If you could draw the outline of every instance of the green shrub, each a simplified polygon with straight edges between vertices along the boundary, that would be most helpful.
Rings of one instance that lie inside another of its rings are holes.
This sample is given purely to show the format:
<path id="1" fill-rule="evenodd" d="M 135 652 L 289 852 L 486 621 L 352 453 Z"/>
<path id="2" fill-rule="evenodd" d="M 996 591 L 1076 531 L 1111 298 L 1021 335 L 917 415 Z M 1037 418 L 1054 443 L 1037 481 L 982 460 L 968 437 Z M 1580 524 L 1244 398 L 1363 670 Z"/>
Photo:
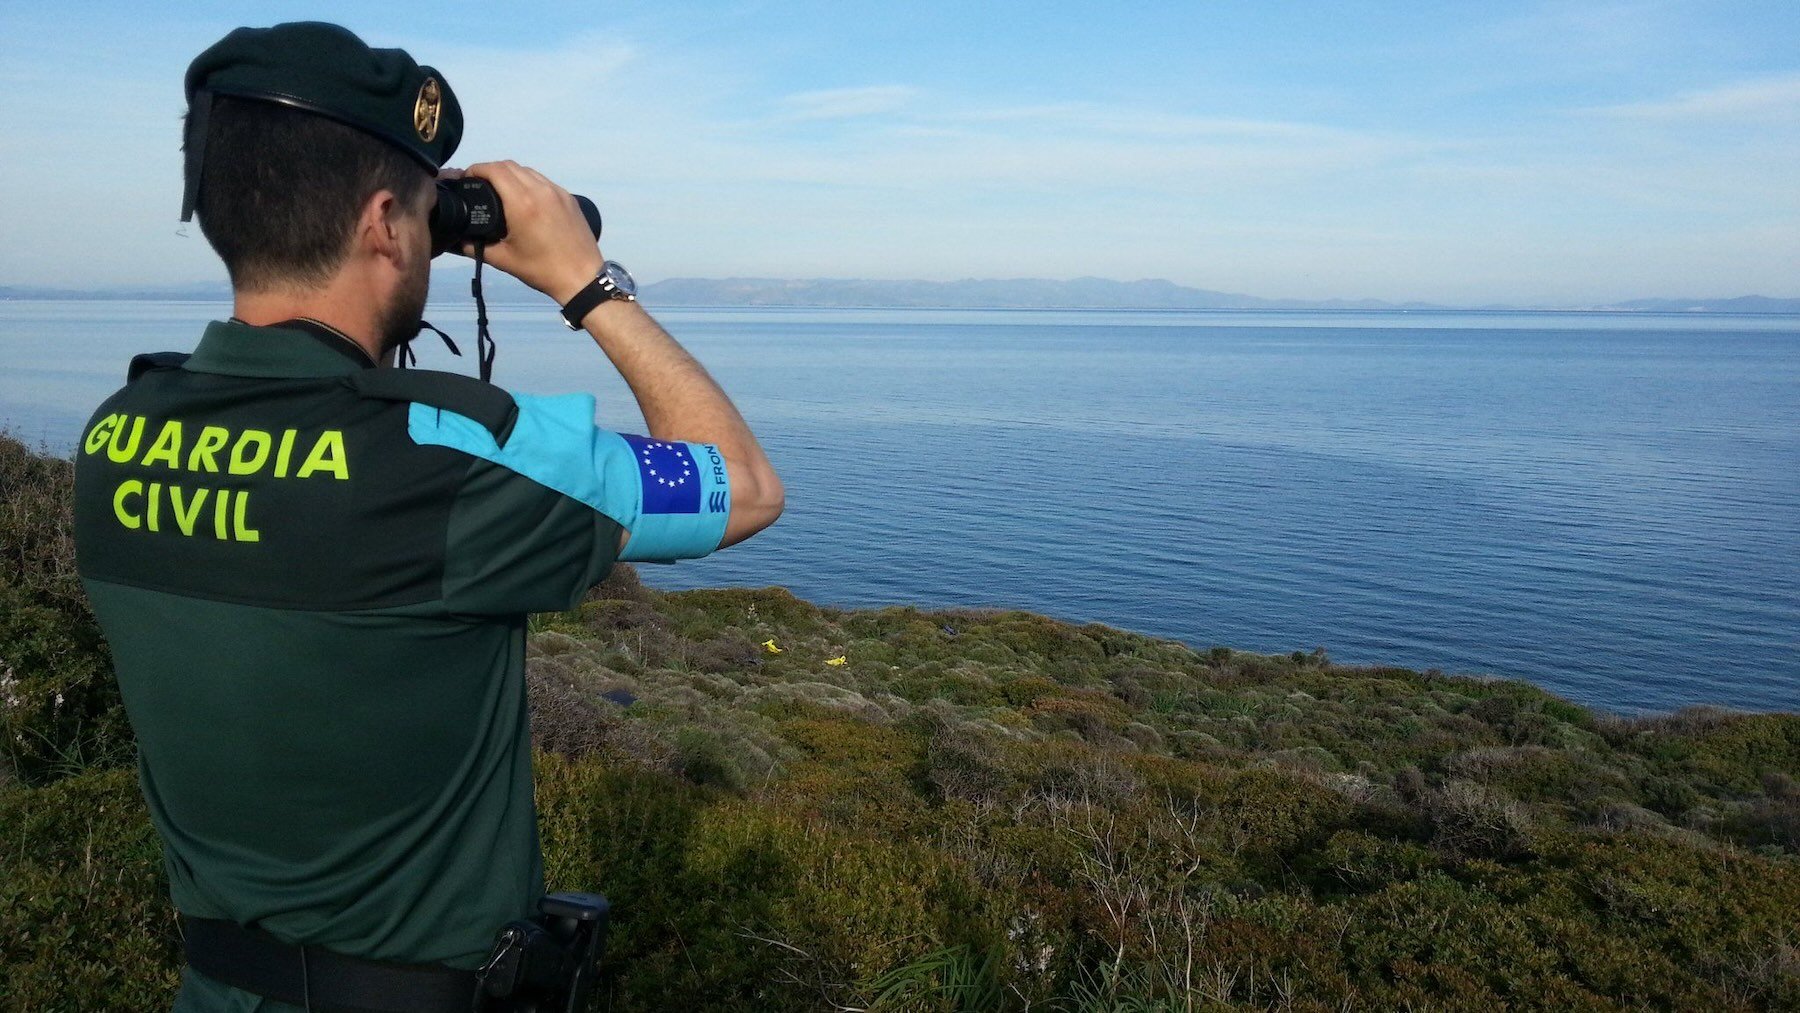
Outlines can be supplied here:
<path id="1" fill-rule="evenodd" d="M 976 953 L 964 946 L 939 949 L 909 963 L 895 967 L 876 977 L 867 987 L 875 994 L 869 1007 L 870 1011 L 912 1010 L 948 1013 L 987 1013 L 1004 1008 L 1008 1002 L 999 977 L 1000 969 L 996 952 Z"/>
<path id="2" fill-rule="evenodd" d="M 131 771 L 117 769 L 71 775 L 45 787 L 0 789 L 0 1008 L 23 1010 L 167 1010 L 176 988 L 179 946 L 173 915 L 167 903 L 160 850 Z"/>
<path id="3" fill-rule="evenodd" d="M 73 533 L 73 504 L 74 468 L 69 461 L 35 453 L 0 430 L 0 579 L 27 592 L 45 605 L 75 616 L 84 614 L 87 609 L 76 572 Z"/>
<path id="4" fill-rule="evenodd" d="M 1444 860 L 1440 853 L 1407 841 L 1388 839 L 1360 831 L 1340 831 L 1329 838 L 1318 854 L 1318 864 L 1332 879 L 1355 891 L 1375 890 L 1397 883 L 1410 882 L 1429 872 L 1443 868 Z"/>
<path id="5" fill-rule="evenodd" d="M 72 510 L 73 468 L 68 462 L 31 453 L 19 443 L 0 434 L 0 767 L 36 783 L 92 766 L 114 766 L 130 759 L 134 745 L 104 642 L 87 606 L 75 568 Z"/>
<path id="6" fill-rule="evenodd" d="M 1014 707 L 1022 708 L 1028 707 L 1040 699 L 1060 693 L 1061 687 L 1055 681 L 1038 676 L 1024 676 L 1006 681 L 1000 687 L 1000 691 L 1006 703 Z"/>
<path id="7" fill-rule="evenodd" d="M 1501 791 L 1468 781 L 1454 780 L 1424 795 L 1422 800 L 1424 813 L 1431 826 L 1433 841 L 1454 852 L 1473 855 L 1510 856 L 1529 853 L 1534 839 L 1534 825 L 1528 811 Z"/>
<path id="8" fill-rule="evenodd" d="M 748 782 L 748 774 L 739 758 L 720 735 L 704 728 L 682 728 L 676 735 L 677 762 L 679 771 L 696 784 L 723 788 L 734 791 L 742 790 Z"/>
<path id="9" fill-rule="evenodd" d="M 1003 746 L 991 735 L 962 725 L 944 725 L 937 730 L 924 754 L 919 778 L 941 798 L 962 800 L 977 803 L 996 803 L 1012 797 L 1017 793 L 1019 782 L 1009 769 Z"/>
<path id="10" fill-rule="evenodd" d="M 992 641 L 1019 655 L 1063 670 L 1101 661 L 1107 656 L 1105 649 L 1094 633 L 1104 637 L 1111 631 L 1098 626 L 1081 629 L 1038 615 L 1022 612 L 1007 612 L 994 617 L 973 630 L 969 636 Z"/>
<path id="11" fill-rule="evenodd" d="M 1039 697 L 1028 708 L 1036 727 L 1045 732 L 1072 731 L 1088 741 L 1104 742 L 1122 729 L 1129 719 L 1129 712 L 1120 702 L 1108 694 L 1092 690 L 1063 690 L 1057 694 Z"/>
<path id="12" fill-rule="evenodd" d="M 1550 749 L 1542 746 L 1516 746 L 1512 747 L 1484 747 L 1455 754 L 1446 759 L 1445 766 L 1449 773 L 1499 789 L 1520 800 L 1582 804 L 1600 800 L 1628 800 L 1637 796 L 1634 787 L 1622 772 L 1597 763 L 1592 754 Z"/>

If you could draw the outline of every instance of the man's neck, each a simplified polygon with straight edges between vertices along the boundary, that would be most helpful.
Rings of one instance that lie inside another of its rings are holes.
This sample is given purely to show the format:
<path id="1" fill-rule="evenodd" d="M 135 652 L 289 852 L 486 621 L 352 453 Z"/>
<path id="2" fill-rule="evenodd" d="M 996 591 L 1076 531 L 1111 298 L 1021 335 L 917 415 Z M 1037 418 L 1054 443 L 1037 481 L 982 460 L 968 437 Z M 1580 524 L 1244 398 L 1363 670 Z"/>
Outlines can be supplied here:
<path id="1" fill-rule="evenodd" d="M 313 290 L 234 291 L 234 318 L 254 326 L 265 326 L 287 320 L 304 318 L 318 322 L 337 332 L 360 348 L 375 362 L 382 363 L 380 329 L 372 298 L 351 298 L 335 285 Z"/>

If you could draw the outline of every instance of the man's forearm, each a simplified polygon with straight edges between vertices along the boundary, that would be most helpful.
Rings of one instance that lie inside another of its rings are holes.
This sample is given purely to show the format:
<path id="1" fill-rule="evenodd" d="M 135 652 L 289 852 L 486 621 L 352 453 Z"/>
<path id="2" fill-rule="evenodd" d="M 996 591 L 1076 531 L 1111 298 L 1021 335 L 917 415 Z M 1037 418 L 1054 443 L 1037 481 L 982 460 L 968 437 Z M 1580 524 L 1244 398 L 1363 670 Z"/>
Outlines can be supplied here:
<path id="1" fill-rule="evenodd" d="M 770 524 L 782 510 L 784 496 L 781 484 L 763 450 L 733 403 L 700 363 L 635 302 L 614 299 L 594 309 L 584 321 L 587 330 L 630 387 L 644 415 L 650 437 L 717 445 L 731 471 L 733 510 L 722 545 L 733 543 Z"/>

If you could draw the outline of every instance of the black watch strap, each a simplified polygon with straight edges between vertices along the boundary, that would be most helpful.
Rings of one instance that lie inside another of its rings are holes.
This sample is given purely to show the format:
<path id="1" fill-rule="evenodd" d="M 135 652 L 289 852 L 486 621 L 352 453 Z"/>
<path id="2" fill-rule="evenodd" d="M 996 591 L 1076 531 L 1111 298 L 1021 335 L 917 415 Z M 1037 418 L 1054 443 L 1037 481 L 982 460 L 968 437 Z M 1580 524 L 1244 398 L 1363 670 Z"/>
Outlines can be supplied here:
<path id="1" fill-rule="evenodd" d="M 561 312 L 567 326 L 572 330 L 581 330 L 583 321 L 590 312 L 611 297 L 611 293 L 601 284 L 601 275 L 592 280 L 578 292 L 562 307 Z"/>

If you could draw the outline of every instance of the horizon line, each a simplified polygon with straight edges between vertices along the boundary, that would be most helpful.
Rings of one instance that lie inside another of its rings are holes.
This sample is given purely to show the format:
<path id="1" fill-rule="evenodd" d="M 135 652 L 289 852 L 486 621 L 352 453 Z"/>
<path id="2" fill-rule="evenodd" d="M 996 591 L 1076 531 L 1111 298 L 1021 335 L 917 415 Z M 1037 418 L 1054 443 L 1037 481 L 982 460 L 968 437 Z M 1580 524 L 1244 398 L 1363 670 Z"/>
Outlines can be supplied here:
<path id="1" fill-rule="evenodd" d="M 677 275 L 642 284 L 644 291 L 683 285 L 839 286 L 844 285 L 903 286 L 927 289 L 979 285 L 1027 285 L 1037 287 L 1096 283 L 1123 288 L 1155 286 L 1171 295 L 1195 298 L 1198 305 L 1136 304 L 1120 301 L 1072 301 L 1065 304 L 1030 303 L 1022 306 L 1017 295 L 987 305 L 960 300 L 939 305 L 905 301 L 882 301 L 873 292 L 874 301 L 767 301 L 784 293 L 741 293 L 745 299 L 689 300 L 664 305 L 729 308 L 1010 309 L 1071 309 L 1165 311 L 1323 311 L 1620 312 L 1714 312 L 1777 315 L 1800 314 L 1800 296 L 1770 296 L 1754 293 L 1725 296 L 1644 296 L 1606 301 L 1539 303 L 1444 303 L 1421 299 L 1396 300 L 1373 297 L 1270 297 L 1196 287 L 1161 278 L 1120 279 L 1088 274 L 1065 279 L 1036 276 L 972 277 L 944 280 L 916 278 L 725 276 Z M 77 288 L 49 285 L 0 283 L 0 301 L 70 301 L 137 300 L 155 302 L 204 301 L 231 293 L 227 279 L 170 283 L 120 283 Z M 500 291 L 490 293 L 488 301 L 498 305 L 521 304 L 523 284 L 502 273 L 486 280 Z M 1706 307 L 1734 303 L 1788 304 L 1776 308 L 1711 310 Z M 1207 301 L 1244 300 L 1254 305 L 1203 305 Z M 461 269 L 441 268 L 431 274 L 462 274 Z"/>

